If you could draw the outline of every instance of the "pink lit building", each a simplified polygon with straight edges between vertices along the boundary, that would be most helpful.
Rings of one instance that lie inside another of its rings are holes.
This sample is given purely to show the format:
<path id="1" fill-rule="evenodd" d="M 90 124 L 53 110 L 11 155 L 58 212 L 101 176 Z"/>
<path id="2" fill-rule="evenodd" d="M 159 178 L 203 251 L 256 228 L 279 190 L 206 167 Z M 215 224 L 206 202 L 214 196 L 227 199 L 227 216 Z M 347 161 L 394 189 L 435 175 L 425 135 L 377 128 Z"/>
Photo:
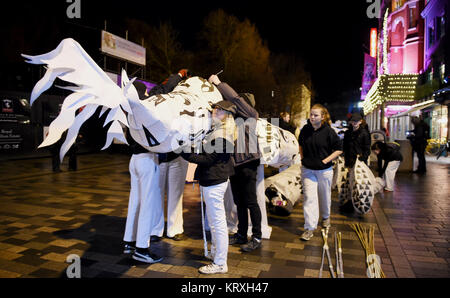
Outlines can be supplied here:
<path id="1" fill-rule="evenodd" d="M 423 10 L 424 0 L 407 1 L 393 0 L 391 6 L 392 13 L 388 16 L 389 47 L 388 53 L 389 65 L 389 74 L 405 74 L 420 73 L 423 67 L 424 33 L 424 22 L 419 13 Z"/>

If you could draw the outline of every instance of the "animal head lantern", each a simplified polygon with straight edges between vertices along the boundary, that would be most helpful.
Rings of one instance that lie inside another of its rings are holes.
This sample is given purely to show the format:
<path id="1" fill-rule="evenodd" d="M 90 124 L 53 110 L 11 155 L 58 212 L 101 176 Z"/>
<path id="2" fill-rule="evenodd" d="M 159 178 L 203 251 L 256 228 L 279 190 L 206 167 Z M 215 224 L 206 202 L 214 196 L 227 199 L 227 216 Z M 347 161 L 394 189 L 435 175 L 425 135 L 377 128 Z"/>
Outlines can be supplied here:
<path id="1" fill-rule="evenodd" d="M 113 122 L 108 130 L 106 143 L 103 149 L 108 148 L 114 138 L 126 143 L 121 123 L 129 127 L 132 138 L 146 149 L 153 152 L 169 152 L 203 139 L 210 128 L 210 104 L 221 101 L 222 97 L 217 88 L 202 78 L 194 77 L 182 82 L 170 94 L 153 96 L 143 100 L 139 99 L 133 80 L 129 80 L 126 72 L 122 70 L 122 83 L 121 87 L 111 80 L 75 40 L 69 38 L 62 41 L 57 48 L 46 54 L 35 56 L 21 55 L 33 64 L 44 64 L 48 67 L 46 74 L 34 87 L 31 96 L 31 104 L 44 92 L 51 87 L 56 78 L 76 85 L 68 87 L 59 87 L 73 91 L 64 101 L 59 116 L 50 124 L 48 136 L 39 147 L 48 146 L 58 141 L 64 131 L 68 130 L 67 137 L 61 148 L 60 157 L 62 159 L 75 140 L 81 125 L 93 115 L 98 106 L 103 106 L 100 116 L 109 110 L 104 125 Z M 75 112 L 82 106 L 86 106 L 82 112 L 75 116 Z"/>

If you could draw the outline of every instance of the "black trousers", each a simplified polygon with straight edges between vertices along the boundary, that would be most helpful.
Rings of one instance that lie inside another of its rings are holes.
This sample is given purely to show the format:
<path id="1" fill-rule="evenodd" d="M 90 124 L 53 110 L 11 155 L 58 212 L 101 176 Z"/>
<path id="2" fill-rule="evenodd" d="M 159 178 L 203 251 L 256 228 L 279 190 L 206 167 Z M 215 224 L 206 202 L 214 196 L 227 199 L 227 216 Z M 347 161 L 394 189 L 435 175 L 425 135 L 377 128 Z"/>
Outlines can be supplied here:
<path id="1" fill-rule="evenodd" d="M 417 171 L 422 172 L 426 172 L 426 167 L 425 152 L 426 144 L 418 144 L 414 146 L 413 150 L 417 153 L 418 161 L 418 166 Z"/>
<path id="2" fill-rule="evenodd" d="M 250 212 L 250 216 L 252 224 L 252 236 L 261 240 L 262 235 L 261 228 L 261 211 L 257 202 L 256 185 L 257 168 L 260 164 L 260 160 L 255 160 L 236 167 L 234 168 L 235 173 L 230 179 L 234 201 L 237 207 L 238 223 L 238 234 L 247 238 L 248 224 L 248 209 Z"/>
<path id="3" fill-rule="evenodd" d="M 52 155 L 52 168 L 54 172 L 60 171 L 60 158 L 59 156 L 60 150 L 62 143 L 57 143 L 57 144 L 50 146 L 50 151 Z M 69 170 L 72 170 L 76 171 L 77 169 L 77 145 L 73 144 L 71 148 L 68 150 L 67 154 L 69 157 Z"/>

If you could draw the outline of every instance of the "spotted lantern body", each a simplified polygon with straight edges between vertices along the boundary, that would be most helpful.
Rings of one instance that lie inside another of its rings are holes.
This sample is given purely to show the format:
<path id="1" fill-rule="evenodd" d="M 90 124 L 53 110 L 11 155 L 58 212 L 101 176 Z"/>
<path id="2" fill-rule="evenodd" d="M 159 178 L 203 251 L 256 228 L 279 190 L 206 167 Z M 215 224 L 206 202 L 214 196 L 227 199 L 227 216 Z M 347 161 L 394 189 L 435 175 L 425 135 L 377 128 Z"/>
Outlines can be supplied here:
<path id="1" fill-rule="evenodd" d="M 50 125 L 48 135 L 39 147 L 49 146 L 60 139 L 64 131 L 69 130 L 60 151 L 61 160 L 74 142 L 82 124 L 92 116 L 98 107 L 102 106 L 101 116 L 108 111 L 104 125 L 112 123 L 108 130 L 106 144 L 102 149 L 109 147 L 114 138 L 127 143 L 121 124 L 127 126 L 133 139 L 149 151 L 160 153 L 174 151 L 186 145 L 196 145 L 204 139 L 211 127 L 211 104 L 224 100 L 218 89 L 203 78 L 197 77 L 190 78 L 177 85 L 171 93 L 152 96 L 141 101 L 133 84 L 134 79 L 130 80 L 123 70 L 121 86 L 112 81 L 75 40 L 69 38 L 63 40 L 56 49 L 46 54 L 35 56 L 22 55 L 29 63 L 47 65 L 47 70 L 44 76 L 34 87 L 31 96 L 31 105 L 44 92 L 53 85 L 56 77 L 73 85 L 61 88 L 73 91 L 64 101 L 59 115 Z M 278 167 L 299 163 L 298 144 L 294 136 L 290 133 L 272 125 L 263 119 L 258 119 L 257 125 L 258 145 L 263 151 L 262 163 Z M 76 116 L 76 111 L 81 107 L 85 108 Z"/>
<path id="2" fill-rule="evenodd" d="M 334 172 L 332 184 L 332 188 L 337 187 L 339 201 L 340 205 L 343 205 L 350 200 L 351 196 L 350 195 L 350 191 L 348 175 L 349 171 L 347 167 L 345 167 L 345 162 L 343 157 L 339 156 L 336 161 L 334 168 Z"/>
<path id="3" fill-rule="evenodd" d="M 366 214 L 370 209 L 372 205 L 375 194 L 375 188 L 376 180 L 371 170 L 366 164 L 362 162 L 357 159 L 354 166 L 350 171 L 350 178 L 349 176 L 350 183 L 351 195 L 352 203 L 354 207 L 355 211 L 361 214 Z"/>
<path id="4" fill-rule="evenodd" d="M 295 204 L 300 200 L 302 191 L 301 176 L 301 164 L 295 164 L 283 171 L 264 180 L 266 190 L 265 193 L 269 201 L 269 209 L 272 213 L 285 216 L 291 213 Z"/>
<path id="5" fill-rule="evenodd" d="M 299 151 L 299 145 L 297 140 L 291 132 L 282 129 L 264 119 L 257 119 L 256 132 L 258 139 L 259 148 L 262 156 L 261 163 L 277 167 L 288 166 L 301 163 Z"/>

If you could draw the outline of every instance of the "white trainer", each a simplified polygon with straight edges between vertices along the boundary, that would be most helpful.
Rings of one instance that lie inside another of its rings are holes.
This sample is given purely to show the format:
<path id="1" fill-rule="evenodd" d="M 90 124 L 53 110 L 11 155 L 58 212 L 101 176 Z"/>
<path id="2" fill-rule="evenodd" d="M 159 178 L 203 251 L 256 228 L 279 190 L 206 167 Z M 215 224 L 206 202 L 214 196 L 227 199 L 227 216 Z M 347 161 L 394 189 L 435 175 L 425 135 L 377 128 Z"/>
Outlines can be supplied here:
<path id="1" fill-rule="evenodd" d="M 199 272 L 203 274 L 210 274 L 223 273 L 227 273 L 228 271 L 227 264 L 222 265 L 218 265 L 214 263 L 211 263 L 211 264 L 204 266 L 203 266 L 199 268 Z"/>

